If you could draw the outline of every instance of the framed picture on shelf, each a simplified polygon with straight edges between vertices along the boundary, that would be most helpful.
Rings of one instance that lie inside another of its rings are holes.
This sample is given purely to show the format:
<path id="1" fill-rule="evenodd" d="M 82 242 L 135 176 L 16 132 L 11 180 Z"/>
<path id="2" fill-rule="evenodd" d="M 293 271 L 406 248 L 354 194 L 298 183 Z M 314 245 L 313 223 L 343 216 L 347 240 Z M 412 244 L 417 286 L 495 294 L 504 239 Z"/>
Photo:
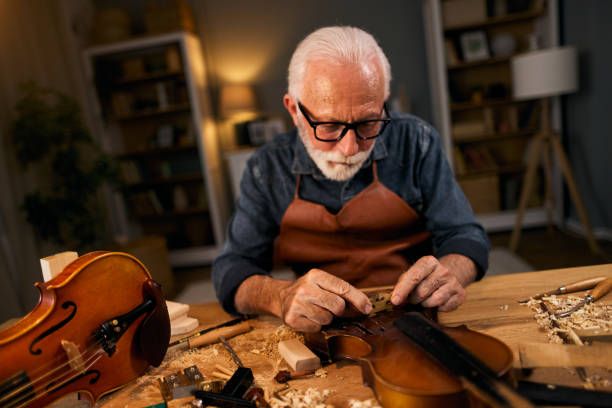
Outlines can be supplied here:
<path id="1" fill-rule="evenodd" d="M 490 58 L 490 54 L 488 44 L 486 33 L 480 30 L 478 31 L 473 31 L 464 33 L 460 37 L 461 50 L 464 61 L 469 62 Z"/>

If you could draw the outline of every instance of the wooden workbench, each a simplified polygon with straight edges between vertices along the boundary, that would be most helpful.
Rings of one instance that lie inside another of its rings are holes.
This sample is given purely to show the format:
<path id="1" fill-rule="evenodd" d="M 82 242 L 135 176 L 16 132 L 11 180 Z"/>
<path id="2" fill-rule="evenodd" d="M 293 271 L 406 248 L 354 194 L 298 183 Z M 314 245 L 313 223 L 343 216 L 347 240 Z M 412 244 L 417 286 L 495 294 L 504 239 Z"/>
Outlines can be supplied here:
<path id="1" fill-rule="evenodd" d="M 444 325 L 454 326 L 465 324 L 471 329 L 491 335 L 506 343 L 513 351 L 517 362 L 519 342 L 548 342 L 546 334 L 536 324 L 533 311 L 526 306 L 517 304 L 518 300 L 576 281 L 596 276 L 612 276 L 612 264 L 602 265 L 487 277 L 469 286 L 467 300 L 458 310 L 447 313 L 439 313 L 439 322 Z M 147 374 L 118 392 L 104 398 L 98 404 L 106 408 L 115 407 L 127 408 L 148 406 L 162 401 L 156 382 L 157 378 L 195 364 L 205 377 L 211 377 L 216 363 L 232 368 L 236 368 L 228 353 L 218 344 L 194 351 L 170 350 L 161 367 L 149 370 Z M 281 387 L 272 380 L 277 371 L 286 367 L 274 346 L 277 341 L 296 334 L 282 327 L 279 320 L 263 317 L 253 321 L 253 330 L 229 341 L 246 366 L 252 368 L 257 384 L 270 392 Z M 316 388 L 321 391 L 327 389 L 332 392 L 327 402 L 339 407 L 348 406 L 348 399 L 363 400 L 374 398 L 370 389 L 362 385 L 360 366 L 344 362 L 340 362 L 325 367 L 327 377 L 291 381 L 291 387 L 298 389 Z M 206 303 L 192 306 L 190 314 L 200 320 L 202 329 L 231 319 L 217 303 Z M 575 373 L 567 369 L 535 369 L 526 379 L 535 381 L 577 386 L 579 382 Z M 612 293 L 597 301 L 612 305 Z"/>

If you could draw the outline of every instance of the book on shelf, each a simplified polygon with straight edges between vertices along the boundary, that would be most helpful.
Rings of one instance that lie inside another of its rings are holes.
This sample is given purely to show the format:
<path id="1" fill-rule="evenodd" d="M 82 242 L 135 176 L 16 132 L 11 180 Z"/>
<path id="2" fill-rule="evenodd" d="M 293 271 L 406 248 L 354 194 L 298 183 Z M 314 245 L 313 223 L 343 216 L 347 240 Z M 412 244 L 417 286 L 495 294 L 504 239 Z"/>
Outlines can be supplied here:
<path id="1" fill-rule="evenodd" d="M 485 122 L 481 120 L 472 120 L 470 121 L 462 121 L 453 123 L 452 128 L 452 134 L 454 139 L 459 141 L 466 138 L 483 135 L 486 133 L 487 128 Z"/>
<path id="2" fill-rule="evenodd" d="M 497 164 L 495 160 L 491 154 L 488 148 L 484 146 L 476 146 L 474 147 L 468 147 L 464 148 L 463 152 L 465 156 L 468 168 L 473 171 L 480 171 L 495 170 L 498 168 Z"/>
<path id="3" fill-rule="evenodd" d="M 453 150 L 455 169 L 457 175 L 464 175 L 467 171 L 467 164 L 464 156 L 461 150 L 458 146 L 453 146 Z"/>
<path id="4" fill-rule="evenodd" d="M 132 211 L 136 216 L 147 216 L 159 214 L 163 214 L 164 210 L 161 203 L 154 190 L 149 190 L 147 191 L 142 191 L 133 193 L 130 195 L 130 199 Z"/>
<path id="5" fill-rule="evenodd" d="M 129 160 L 127 161 L 121 161 L 119 164 L 121 174 L 124 181 L 130 184 L 138 183 L 142 181 L 141 173 L 137 165 L 133 161 Z"/>

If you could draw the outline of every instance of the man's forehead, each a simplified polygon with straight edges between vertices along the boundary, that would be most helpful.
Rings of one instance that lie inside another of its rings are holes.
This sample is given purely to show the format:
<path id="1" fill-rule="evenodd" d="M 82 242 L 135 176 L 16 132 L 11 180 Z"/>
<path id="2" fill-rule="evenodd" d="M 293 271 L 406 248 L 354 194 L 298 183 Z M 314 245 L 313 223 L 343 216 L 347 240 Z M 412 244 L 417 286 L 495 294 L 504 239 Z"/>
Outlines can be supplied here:
<path id="1" fill-rule="evenodd" d="M 322 103 L 334 103 L 344 98 L 349 97 L 363 100 L 378 99 L 378 95 L 384 93 L 384 79 L 381 68 L 374 62 L 361 64 L 351 63 L 332 63 L 324 61 L 315 61 L 308 64 L 303 80 L 302 98 L 306 100 L 313 98 Z"/>

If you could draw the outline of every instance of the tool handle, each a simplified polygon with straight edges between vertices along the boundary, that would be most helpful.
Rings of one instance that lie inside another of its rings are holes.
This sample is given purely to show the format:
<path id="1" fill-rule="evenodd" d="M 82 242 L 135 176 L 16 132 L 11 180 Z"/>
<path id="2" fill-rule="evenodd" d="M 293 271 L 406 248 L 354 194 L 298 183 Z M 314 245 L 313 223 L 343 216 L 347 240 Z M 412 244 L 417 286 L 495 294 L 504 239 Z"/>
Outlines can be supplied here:
<path id="1" fill-rule="evenodd" d="M 592 300 L 597 300 L 607 294 L 612 288 L 612 278 L 607 278 L 601 282 L 591 291 L 590 296 L 594 299 Z"/>
<path id="2" fill-rule="evenodd" d="M 203 335 L 196 337 L 192 338 L 188 340 L 189 348 L 203 346 L 215 343 L 219 341 L 219 336 L 222 336 L 226 338 L 230 338 L 235 336 L 246 332 L 250 330 L 250 326 L 249 322 L 245 321 L 244 322 L 231 326 L 223 327 L 209 332 Z"/>
<path id="3" fill-rule="evenodd" d="M 600 277 L 596 277 L 572 283 L 564 286 L 566 288 L 561 293 L 570 293 L 579 291 L 593 288 L 594 287 L 601 282 L 608 278 L 601 276 Z"/>

